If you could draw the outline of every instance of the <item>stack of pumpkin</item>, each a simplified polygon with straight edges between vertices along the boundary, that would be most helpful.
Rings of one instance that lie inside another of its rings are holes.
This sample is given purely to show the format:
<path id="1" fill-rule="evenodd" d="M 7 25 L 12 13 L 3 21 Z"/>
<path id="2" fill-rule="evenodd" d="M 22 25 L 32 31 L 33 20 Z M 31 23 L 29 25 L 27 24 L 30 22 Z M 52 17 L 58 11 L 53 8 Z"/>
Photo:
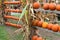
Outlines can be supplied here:
<path id="1" fill-rule="evenodd" d="M 41 21 L 37 20 L 33 20 L 32 23 L 33 26 L 36 26 L 44 28 L 51 30 L 55 32 L 59 32 L 58 31 L 60 32 L 60 26 L 57 24 L 53 24 Z"/>
<path id="2" fill-rule="evenodd" d="M 60 4 L 50 3 L 51 4 L 47 3 L 44 3 L 43 5 L 43 9 L 48 10 L 48 9 L 53 10 L 57 9 L 55 10 L 60 11 Z M 36 2 L 33 4 L 33 8 L 35 9 L 39 9 L 41 7 L 40 3 Z"/>
<path id="3" fill-rule="evenodd" d="M 35 35 L 32 37 L 32 40 L 45 40 L 41 37 L 37 37 L 39 36 Z"/>

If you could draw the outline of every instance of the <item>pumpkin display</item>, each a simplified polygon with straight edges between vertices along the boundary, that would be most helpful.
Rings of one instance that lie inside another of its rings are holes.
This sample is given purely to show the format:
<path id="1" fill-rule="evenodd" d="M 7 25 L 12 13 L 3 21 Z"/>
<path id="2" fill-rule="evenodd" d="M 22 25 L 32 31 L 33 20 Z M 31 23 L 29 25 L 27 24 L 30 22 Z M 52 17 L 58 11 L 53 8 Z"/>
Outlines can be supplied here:
<path id="1" fill-rule="evenodd" d="M 36 35 L 35 34 L 32 38 L 32 40 L 37 40 L 38 36 Z"/>
<path id="2" fill-rule="evenodd" d="M 60 25 L 56 24 L 52 26 L 52 31 L 57 32 L 59 28 L 59 26 Z"/>
<path id="3" fill-rule="evenodd" d="M 48 24 L 47 22 L 43 22 L 42 26 L 43 28 L 47 28 Z"/>
<path id="4" fill-rule="evenodd" d="M 53 25 L 54 24 L 48 24 L 48 27 L 47 27 L 50 31 L 51 29 Z"/>
<path id="5" fill-rule="evenodd" d="M 41 21 L 39 21 L 37 25 L 40 27 L 41 27 L 43 22 Z"/>
<path id="6" fill-rule="evenodd" d="M 56 10 L 60 11 L 60 4 L 57 4 L 56 6 Z"/>
<path id="7" fill-rule="evenodd" d="M 37 40 L 43 40 L 43 38 L 42 37 L 38 37 Z"/>
<path id="8" fill-rule="evenodd" d="M 38 9 L 40 7 L 40 3 L 38 2 L 34 2 L 33 4 L 33 8 L 36 9 Z"/>
<path id="9" fill-rule="evenodd" d="M 48 10 L 49 8 L 49 3 L 44 3 L 43 5 L 43 9 Z"/>
<path id="10" fill-rule="evenodd" d="M 21 28 L 21 25 L 15 24 L 13 24 L 9 22 L 5 22 L 6 25 L 8 26 L 12 26 L 17 28 Z"/>
<path id="11" fill-rule="evenodd" d="M 56 9 L 56 5 L 54 3 L 50 3 L 49 6 L 50 11 L 51 10 L 55 10 Z"/>
<path id="12" fill-rule="evenodd" d="M 7 15 L 4 15 L 4 18 L 12 19 L 17 20 L 19 20 L 19 18 Z"/>
<path id="13" fill-rule="evenodd" d="M 33 26 L 37 26 L 37 25 L 39 21 L 40 20 L 33 20 L 32 24 Z"/>
<path id="14" fill-rule="evenodd" d="M 10 12 L 18 12 L 22 13 L 22 10 L 16 9 L 5 9 L 5 11 Z"/>
<path id="15" fill-rule="evenodd" d="M 20 4 L 20 1 L 12 1 L 8 2 L 10 1 L 5 1 L 4 4 Z"/>

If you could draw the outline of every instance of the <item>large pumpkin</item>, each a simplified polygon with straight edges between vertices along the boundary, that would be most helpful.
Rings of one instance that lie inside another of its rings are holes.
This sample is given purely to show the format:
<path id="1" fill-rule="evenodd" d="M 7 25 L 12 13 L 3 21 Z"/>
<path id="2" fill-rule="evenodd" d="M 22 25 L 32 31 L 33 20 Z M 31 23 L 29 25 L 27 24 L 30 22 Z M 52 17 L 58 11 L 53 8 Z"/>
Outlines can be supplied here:
<path id="1" fill-rule="evenodd" d="M 48 27 L 47 27 L 50 31 L 51 29 L 53 25 L 54 24 L 48 24 Z"/>
<path id="2" fill-rule="evenodd" d="M 38 36 L 36 35 L 35 34 L 32 38 L 32 40 L 37 40 Z"/>
<path id="3" fill-rule="evenodd" d="M 43 40 L 43 38 L 42 37 L 38 37 L 37 40 Z"/>
<path id="4" fill-rule="evenodd" d="M 38 9 L 40 7 L 40 3 L 38 2 L 34 2 L 33 4 L 33 8 L 36 9 Z"/>
<path id="5" fill-rule="evenodd" d="M 49 8 L 49 3 L 44 3 L 43 8 L 46 10 L 50 9 Z"/>
<path id="6" fill-rule="evenodd" d="M 55 10 L 56 9 L 56 5 L 54 3 L 50 3 L 49 6 L 50 11 L 51 10 Z"/>
<path id="7" fill-rule="evenodd" d="M 41 27 L 43 22 L 41 21 L 39 21 L 38 24 L 39 27 Z"/>
<path id="8" fill-rule="evenodd" d="M 33 20 L 32 24 L 33 26 L 37 26 L 37 23 L 40 21 L 38 20 Z"/>
<path id="9" fill-rule="evenodd" d="M 52 31 L 57 32 L 59 28 L 59 25 L 56 24 L 52 26 Z"/>
<path id="10" fill-rule="evenodd" d="M 48 24 L 47 22 L 43 22 L 42 26 L 43 28 L 47 28 Z"/>
<path id="11" fill-rule="evenodd" d="M 60 11 L 60 4 L 59 4 L 57 5 L 56 6 L 56 10 Z"/>

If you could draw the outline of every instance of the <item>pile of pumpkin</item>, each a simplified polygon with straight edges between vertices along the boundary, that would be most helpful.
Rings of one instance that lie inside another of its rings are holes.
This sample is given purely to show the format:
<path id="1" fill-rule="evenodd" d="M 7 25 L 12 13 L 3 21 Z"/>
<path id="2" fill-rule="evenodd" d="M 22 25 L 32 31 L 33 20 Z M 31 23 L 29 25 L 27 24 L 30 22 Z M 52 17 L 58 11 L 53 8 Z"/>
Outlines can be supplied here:
<path id="1" fill-rule="evenodd" d="M 32 40 L 45 40 L 41 37 L 37 37 L 39 36 L 35 35 L 32 37 Z"/>
<path id="2" fill-rule="evenodd" d="M 43 5 L 43 9 L 48 10 L 48 9 L 53 10 L 57 9 L 55 10 L 60 11 L 60 4 L 50 3 L 44 3 Z M 41 7 L 40 3 L 36 2 L 33 4 L 33 8 L 36 9 L 40 8 Z"/>
<path id="3" fill-rule="evenodd" d="M 36 26 L 41 27 L 46 29 L 51 30 L 55 32 L 60 32 L 60 26 L 58 24 L 54 24 L 50 23 L 37 20 L 33 20 L 32 23 L 33 26 Z"/>

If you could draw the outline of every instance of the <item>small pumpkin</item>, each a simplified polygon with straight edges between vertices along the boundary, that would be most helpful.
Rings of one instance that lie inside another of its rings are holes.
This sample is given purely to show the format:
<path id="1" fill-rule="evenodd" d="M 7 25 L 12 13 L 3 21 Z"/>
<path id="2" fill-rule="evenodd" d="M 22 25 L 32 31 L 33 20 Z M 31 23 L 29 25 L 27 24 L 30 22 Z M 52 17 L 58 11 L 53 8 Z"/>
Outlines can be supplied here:
<path id="1" fill-rule="evenodd" d="M 51 29 L 53 25 L 54 24 L 48 24 L 48 27 L 47 27 L 50 31 Z"/>
<path id="2" fill-rule="evenodd" d="M 33 20 L 32 24 L 33 26 L 37 26 L 37 25 L 39 21 L 40 20 Z"/>
<path id="3" fill-rule="evenodd" d="M 49 8 L 49 3 L 44 3 L 43 8 L 43 9 L 48 10 Z"/>
<path id="4" fill-rule="evenodd" d="M 49 6 L 50 11 L 51 10 L 55 10 L 56 8 L 56 7 L 55 3 L 50 3 Z"/>
<path id="5" fill-rule="evenodd" d="M 19 18 L 7 15 L 4 15 L 4 18 L 10 19 L 19 20 Z"/>
<path id="6" fill-rule="evenodd" d="M 4 4 L 20 4 L 20 1 L 16 1 L 12 2 L 13 1 L 8 2 L 10 1 L 5 1 Z"/>
<path id="7" fill-rule="evenodd" d="M 37 40 L 38 36 L 36 35 L 35 34 L 32 38 L 32 40 Z"/>
<path id="8" fill-rule="evenodd" d="M 43 38 L 42 37 L 38 37 L 37 40 L 43 40 Z"/>
<path id="9" fill-rule="evenodd" d="M 39 27 L 41 27 L 43 22 L 41 21 L 39 21 L 38 24 Z"/>
<path id="10" fill-rule="evenodd" d="M 34 2 L 33 4 L 33 8 L 36 9 L 38 9 L 40 7 L 40 3 L 38 2 Z"/>
<path id="11" fill-rule="evenodd" d="M 60 4 L 57 4 L 56 6 L 56 10 L 60 11 Z"/>
<path id="12" fill-rule="evenodd" d="M 43 22 L 42 26 L 43 28 L 47 28 L 48 24 L 47 22 Z"/>
<path id="13" fill-rule="evenodd" d="M 57 32 L 59 28 L 59 26 L 60 25 L 56 24 L 52 26 L 52 31 Z"/>

